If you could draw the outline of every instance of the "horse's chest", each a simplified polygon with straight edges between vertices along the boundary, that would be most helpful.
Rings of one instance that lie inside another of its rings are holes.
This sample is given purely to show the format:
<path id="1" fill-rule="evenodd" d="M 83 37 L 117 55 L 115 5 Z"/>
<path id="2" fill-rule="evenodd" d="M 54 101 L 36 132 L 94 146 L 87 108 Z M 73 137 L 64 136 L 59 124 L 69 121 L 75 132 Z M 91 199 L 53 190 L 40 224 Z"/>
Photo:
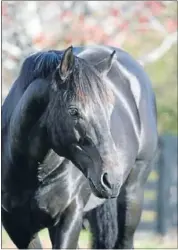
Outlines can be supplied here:
<path id="1" fill-rule="evenodd" d="M 82 175 L 77 172 L 75 174 L 74 171 L 76 171 L 73 166 L 68 160 L 64 159 L 61 163 L 57 164 L 56 163 L 56 168 L 52 168 L 54 169 L 46 175 L 44 171 L 41 171 L 44 173 L 39 175 L 44 177 L 44 178 L 41 184 L 36 192 L 35 197 L 36 206 L 37 206 L 39 210 L 43 211 L 51 216 L 51 218 L 55 218 L 63 212 L 70 203 L 75 196 L 79 194 L 79 192 L 80 188 L 83 183 L 80 177 Z M 55 159 L 54 157 L 53 160 Z"/>
<path id="2" fill-rule="evenodd" d="M 52 218 L 54 219 L 55 218 L 63 212 L 70 200 L 69 194 L 67 192 L 63 191 L 62 191 L 60 187 L 58 187 L 57 183 L 50 183 L 50 184 L 43 186 L 38 189 L 34 198 L 36 206 L 36 209 L 47 214 Z"/>

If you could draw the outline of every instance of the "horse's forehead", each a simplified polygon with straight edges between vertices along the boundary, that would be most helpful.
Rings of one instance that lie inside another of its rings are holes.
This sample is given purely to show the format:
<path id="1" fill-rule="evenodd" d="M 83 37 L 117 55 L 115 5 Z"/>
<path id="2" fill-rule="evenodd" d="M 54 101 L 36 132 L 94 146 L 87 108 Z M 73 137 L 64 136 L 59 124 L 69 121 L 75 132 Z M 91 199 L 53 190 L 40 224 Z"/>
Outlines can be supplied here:
<path id="1" fill-rule="evenodd" d="M 113 105 L 114 105 L 115 101 L 115 96 L 112 90 L 111 89 L 107 89 L 106 92 L 106 94 L 105 94 L 103 102 L 106 103 Z M 79 89 L 77 91 L 77 95 L 80 101 L 81 101 L 85 104 L 91 100 L 96 101 L 91 98 L 96 98 L 93 96 L 89 96 L 83 91 Z"/>

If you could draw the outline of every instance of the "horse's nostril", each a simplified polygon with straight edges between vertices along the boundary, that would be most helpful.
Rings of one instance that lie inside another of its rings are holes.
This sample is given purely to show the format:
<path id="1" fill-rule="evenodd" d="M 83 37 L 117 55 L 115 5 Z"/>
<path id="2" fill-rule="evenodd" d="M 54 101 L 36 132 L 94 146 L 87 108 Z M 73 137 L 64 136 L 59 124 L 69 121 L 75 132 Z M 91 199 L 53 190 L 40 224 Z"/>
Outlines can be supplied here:
<path id="1" fill-rule="evenodd" d="M 108 176 L 109 177 L 107 173 L 104 173 L 101 177 L 101 183 L 105 188 L 109 189 L 113 188 L 112 187 L 110 183 L 109 180 Z"/>

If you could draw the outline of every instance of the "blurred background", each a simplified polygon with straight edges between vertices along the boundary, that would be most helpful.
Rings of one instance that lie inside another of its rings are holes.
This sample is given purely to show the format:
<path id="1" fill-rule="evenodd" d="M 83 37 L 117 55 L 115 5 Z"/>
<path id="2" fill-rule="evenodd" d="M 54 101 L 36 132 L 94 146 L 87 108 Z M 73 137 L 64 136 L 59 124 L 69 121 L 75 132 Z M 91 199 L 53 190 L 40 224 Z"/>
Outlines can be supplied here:
<path id="1" fill-rule="evenodd" d="M 70 45 L 88 45 L 99 44 L 115 46 L 124 49 L 136 58 L 143 66 L 151 78 L 156 95 L 158 114 L 158 128 L 160 137 L 159 150 L 157 158 L 145 189 L 145 201 L 141 221 L 137 231 L 135 246 L 137 248 L 177 248 L 177 177 L 177 6 L 177 1 L 85 1 L 81 2 L 77 1 L 2 1 L 1 7 L 2 19 L 2 103 L 18 74 L 22 63 L 27 56 L 36 51 L 47 49 L 64 49 Z M 83 248 L 90 246 L 91 237 L 87 230 L 83 230 L 80 239 L 80 246 Z M 11 248 L 14 246 L 3 229 L 2 232 L 2 248 Z M 45 229 L 39 234 L 43 241 L 43 245 L 49 247 L 50 245 L 46 231 Z"/>

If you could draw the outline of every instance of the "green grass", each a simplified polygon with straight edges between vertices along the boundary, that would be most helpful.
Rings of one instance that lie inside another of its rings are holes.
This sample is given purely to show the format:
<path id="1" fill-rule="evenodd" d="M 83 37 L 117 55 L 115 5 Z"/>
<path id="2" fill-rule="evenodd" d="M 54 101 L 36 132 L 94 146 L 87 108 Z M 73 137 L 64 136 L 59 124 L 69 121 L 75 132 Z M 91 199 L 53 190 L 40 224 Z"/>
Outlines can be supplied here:
<path id="1" fill-rule="evenodd" d="M 135 248 L 150 249 L 148 248 L 152 249 L 161 248 L 159 249 L 168 248 L 177 248 L 177 241 L 175 236 L 175 232 L 170 235 L 171 236 L 161 237 L 157 235 L 147 234 L 141 234 L 137 236 L 136 237 L 135 244 Z M 83 230 L 80 235 L 79 246 L 80 248 L 85 249 L 90 248 L 91 236 L 88 232 Z M 9 248 L 14 249 L 15 247 L 9 238 L 5 230 L 2 230 L 2 248 L 6 248 L 7 249 Z M 44 248 L 51 248 L 51 242 L 50 244 L 48 233 L 46 229 L 40 232 L 39 235 Z"/>

